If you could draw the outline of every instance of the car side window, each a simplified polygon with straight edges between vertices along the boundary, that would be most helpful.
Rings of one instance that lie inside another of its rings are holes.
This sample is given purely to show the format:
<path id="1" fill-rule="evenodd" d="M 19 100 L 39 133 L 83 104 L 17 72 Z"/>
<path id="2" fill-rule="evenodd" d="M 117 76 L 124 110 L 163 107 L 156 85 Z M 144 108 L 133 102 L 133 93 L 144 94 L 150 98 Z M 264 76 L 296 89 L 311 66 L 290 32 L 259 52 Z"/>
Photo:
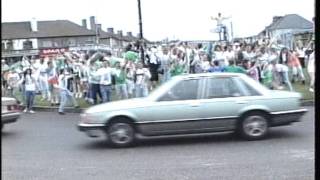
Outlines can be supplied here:
<path id="1" fill-rule="evenodd" d="M 231 77 L 220 77 L 216 78 L 211 78 L 207 79 L 206 88 L 206 92 L 204 98 L 207 99 L 218 98 L 235 97 L 244 96 L 243 92 L 242 92 L 234 81 Z"/>
<path id="2" fill-rule="evenodd" d="M 198 99 L 198 91 L 199 85 L 198 87 L 200 80 L 198 79 L 191 79 L 189 80 L 183 80 L 178 83 L 165 93 L 159 100 L 160 101 L 174 101 L 187 100 L 191 100 Z"/>

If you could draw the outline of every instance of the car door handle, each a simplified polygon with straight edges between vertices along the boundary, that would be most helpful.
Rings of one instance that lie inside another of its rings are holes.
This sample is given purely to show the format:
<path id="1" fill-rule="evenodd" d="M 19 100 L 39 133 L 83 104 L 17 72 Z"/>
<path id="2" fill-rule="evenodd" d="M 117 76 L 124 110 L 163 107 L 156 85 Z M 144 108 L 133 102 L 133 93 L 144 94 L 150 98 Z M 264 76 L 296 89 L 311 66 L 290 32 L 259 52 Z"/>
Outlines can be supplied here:
<path id="1" fill-rule="evenodd" d="M 199 107 L 200 106 L 200 102 L 193 102 L 189 104 L 191 105 L 189 106 L 194 107 Z"/>
<path id="2" fill-rule="evenodd" d="M 249 102 L 244 100 L 240 100 L 235 102 L 237 103 L 235 104 L 245 104 Z"/>

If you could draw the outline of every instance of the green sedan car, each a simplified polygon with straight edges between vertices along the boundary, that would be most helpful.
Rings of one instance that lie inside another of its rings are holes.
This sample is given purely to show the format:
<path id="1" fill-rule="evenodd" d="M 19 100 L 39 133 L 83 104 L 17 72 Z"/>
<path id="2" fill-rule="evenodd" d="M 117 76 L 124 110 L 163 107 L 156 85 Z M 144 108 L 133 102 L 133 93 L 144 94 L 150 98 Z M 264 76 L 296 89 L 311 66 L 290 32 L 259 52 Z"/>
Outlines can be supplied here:
<path id="1" fill-rule="evenodd" d="M 111 102 L 98 105 L 89 108 L 81 115 L 81 119 L 78 125 L 79 130 L 85 132 L 91 137 L 98 137 L 103 134 L 106 134 L 108 142 L 117 147 L 125 147 L 131 145 L 140 137 L 166 136 L 188 134 L 214 133 L 219 132 L 234 131 L 246 139 L 251 140 L 256 140 L 264 138 L 267 134 L 270 127 L 286 125 L 299 121 L 301 117 L 307 110 L 301 107 L 301 94 L 294 92 L 271 90 L 266 88 L 258 82 L 243 74 L 231 73 L 207 73 L 203 74 L 192 74 L 177 76 L 155 90 L 147 97 Z"/>

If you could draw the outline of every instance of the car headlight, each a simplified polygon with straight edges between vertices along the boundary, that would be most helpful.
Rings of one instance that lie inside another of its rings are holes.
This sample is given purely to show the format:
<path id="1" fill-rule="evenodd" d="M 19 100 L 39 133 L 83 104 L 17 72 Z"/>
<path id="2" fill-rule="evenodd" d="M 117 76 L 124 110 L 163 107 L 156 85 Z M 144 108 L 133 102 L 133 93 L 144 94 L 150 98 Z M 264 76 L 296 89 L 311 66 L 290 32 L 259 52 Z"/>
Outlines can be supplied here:
<path id="1" fill-rule="evenodd" d="M 80 115 L 80 123 L 86 123 L 84 124 L 94 123 L 94 121 L 96 118 L 96 117 L 92 115 L 87 113 L 84 113 Z"/>

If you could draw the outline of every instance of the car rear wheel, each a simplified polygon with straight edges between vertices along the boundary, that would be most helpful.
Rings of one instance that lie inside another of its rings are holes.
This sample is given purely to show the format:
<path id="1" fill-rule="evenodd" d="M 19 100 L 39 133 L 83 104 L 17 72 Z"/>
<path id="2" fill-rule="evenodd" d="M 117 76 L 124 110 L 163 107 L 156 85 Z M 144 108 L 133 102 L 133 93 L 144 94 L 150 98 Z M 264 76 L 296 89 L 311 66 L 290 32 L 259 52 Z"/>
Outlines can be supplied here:
<path id="1" fill-rule="evenodd" d="M 266 117 L 263 113 L 250 113 L 244 117 L 240 124 L 239 130 L 242 137 L 248 140 L 256 140 L 263 139 L 266 135 L 268 131 L 269 126 L 268 121 Z"/>
<path id="2" fill-rule="evenodd" d="M 115 122 L 111 124 L 110 125 L 107 131 L 108 139 L 110 144 L 115 147 L 127 147 L 133 144 L 133 143 L 135 139 L 135 131 L 133 127 L 130 123 L 124 122 Z"/>

